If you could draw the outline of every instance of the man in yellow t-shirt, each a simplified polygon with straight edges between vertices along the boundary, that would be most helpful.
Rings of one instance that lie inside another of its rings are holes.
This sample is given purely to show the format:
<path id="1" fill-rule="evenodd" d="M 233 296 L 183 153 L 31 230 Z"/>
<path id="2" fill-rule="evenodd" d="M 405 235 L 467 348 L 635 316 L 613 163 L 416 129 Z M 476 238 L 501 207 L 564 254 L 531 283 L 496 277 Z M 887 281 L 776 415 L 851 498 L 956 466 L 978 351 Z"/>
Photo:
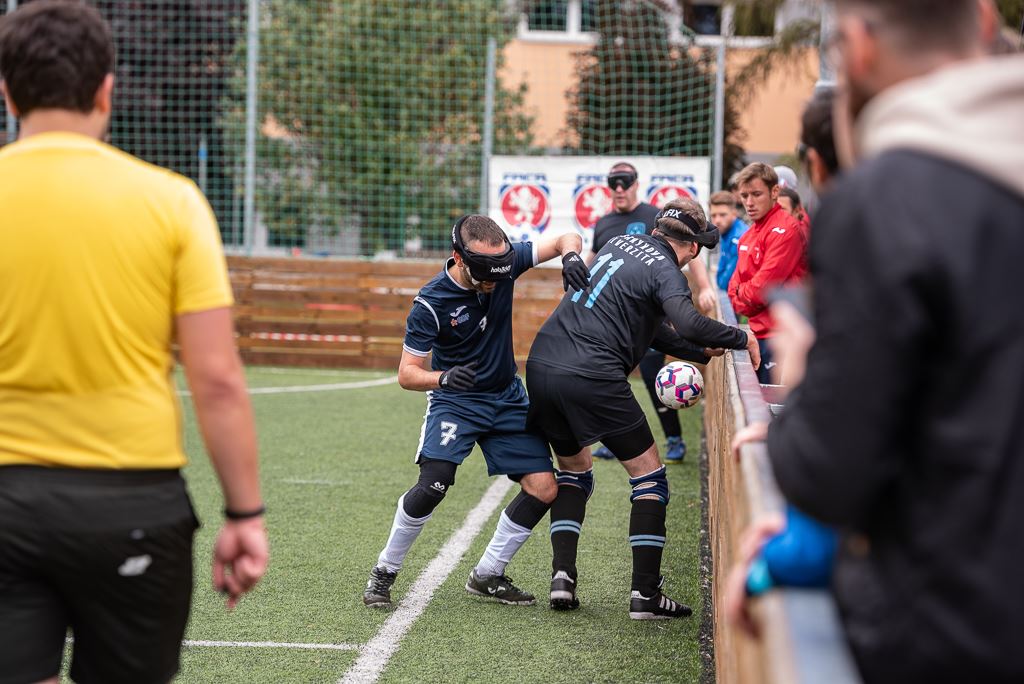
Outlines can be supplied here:
<path id="1" fill-rule="evenodd" d="M 233 336 L 232 298 L 216 222 L 206 200 L 190 180 L 138 160 L 101 142 L 110 120 L 114 51 L 109 29 L 96 10 L 83 3 L 38 0 L 0 19 L 0 75 L 7 108 L 20 119 L 20 140 L 0 150 L 0 570 L 0 682 L 56 681 L 68 627 L 74 636 L 71 676 L 77 681 L 167 682 L 176 674 L 192 590 L 192 543 L 197 523 L 179 470 L 185 463 L 180 434 L 180 411 L 172 378 L 171 342 L 177 340 L 205 442 L 224 492 L 226 520 L 215 543 L 213 576 L 231 606 L 263 576 L 268 559 L 252 412 Z"/>

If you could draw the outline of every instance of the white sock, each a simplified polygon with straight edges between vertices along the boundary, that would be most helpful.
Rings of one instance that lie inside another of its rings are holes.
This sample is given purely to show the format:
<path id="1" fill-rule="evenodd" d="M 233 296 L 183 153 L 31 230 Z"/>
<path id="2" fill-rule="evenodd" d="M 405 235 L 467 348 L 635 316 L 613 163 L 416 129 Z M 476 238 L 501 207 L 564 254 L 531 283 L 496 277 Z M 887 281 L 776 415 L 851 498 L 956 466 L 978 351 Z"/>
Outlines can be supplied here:
<path id="1" fill-rule="evenodd" d="M 503 575 L 507 565 L 515 554 L 529 538 L 531 530 L 517 524 L 510 520 L 503 510 L 496 529 L 484 553 L 476 567 L 476 575 L 485 576 Z"/>
<path id="2" fill-rule="evenodd" d="M 378 559 L 377 566 L 382 567 L 390 572 L 398 572 L 401 568 L 405 558 L 412 545 L 420 533 L 424 525 L 430 518 L 432 514 L 419 518 L 413 518 L 404 512 L 404 494 L 398 501 L 398 505 L 388 540 Z"/>

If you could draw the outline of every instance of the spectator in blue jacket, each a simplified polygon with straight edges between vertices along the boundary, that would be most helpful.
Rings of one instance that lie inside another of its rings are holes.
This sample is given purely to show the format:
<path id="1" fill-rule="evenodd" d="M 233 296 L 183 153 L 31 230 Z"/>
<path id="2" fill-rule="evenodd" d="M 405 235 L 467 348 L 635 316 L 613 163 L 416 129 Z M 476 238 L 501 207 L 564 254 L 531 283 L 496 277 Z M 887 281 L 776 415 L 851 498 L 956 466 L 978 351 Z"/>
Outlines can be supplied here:
<path id="1" fill-rule="evenodd" d="M 737 250 L 740 237 L 747 231 L 749 226 L 738 216 L 736 200 L 735 196 L 729 191 L 722 191 L 712 194 L 709 203 L 711 220 L 721 234 L 720 243 L 721 247 L 716 280 L 719 289 L 726 292 L 737 262 Z"/>

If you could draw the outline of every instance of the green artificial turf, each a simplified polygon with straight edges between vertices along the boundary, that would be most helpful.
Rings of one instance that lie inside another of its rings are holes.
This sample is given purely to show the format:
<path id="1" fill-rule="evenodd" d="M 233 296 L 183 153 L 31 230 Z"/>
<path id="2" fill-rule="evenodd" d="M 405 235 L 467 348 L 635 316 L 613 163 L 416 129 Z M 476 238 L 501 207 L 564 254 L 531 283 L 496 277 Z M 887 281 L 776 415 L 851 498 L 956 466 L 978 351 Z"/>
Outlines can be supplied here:
<path id="1" fill-rule="evenodd" d="M 390 613 L 364 608 L 360 599 L 366 577 L 386 539 L 398 497 L 417 479 L 413 460 L 425 407 L 425 396 L 389 385 L 368 388 L 252 396 L 260 439 L 262 475 L 271 543 L 271 565 L 264 582 L 231 613 L 211 588 L 209 563 L 222 505 L 219 490 L 199 439 L 190 405 L 185 398 L 185 443 L 191 462 L 185 474 L 203 527 L 196 538 L 196 585 L 187 640 L 363 645 L 375 636 Z M 693 617 L 675 621 L 636 622 L 627 618 L 630 560 L 628 541 L 629 491 L 625 471 L 617 462 L 596 462 L 596 491 L 591 499 L 580 543 L 579 573 L 580 610 L 566 613 L 551 611 L 546 604 L 551 557 L 546 518 L 507 570 L 518 585 L 539 595 L 535 607 L 500 606 L 467 595 L 462 586 L 495 527 L 497 510 L 407 634 L 380 677 L 382 682 L 695 682 L 702 677 L 698 641 L 701 607 L 698 550 L 701 506 L 699 472 L 700 408 L 682 412 L 684 436 L 691 450 L 683 464 L 668 466 L 673 498 L 668 510 L 668 542 L 663 563 L 668 595 L 695 608 Z M 359 656 L 356 650 L 191 646 L 183 648 L 181 672 L 175 681 L 185 683 L 336 682 Z M 457 481 L 412 549 L 394 588 L 398 601 L 480 499 L 490 483 L 478 450 L 459 469 Z M 277 387 L 355 382 L 392 376 L 388 372 L 320 371 L 249 368 L 250 387 Z M 633 382 L 660 444 L 663 437 L 639 381 Z"/>

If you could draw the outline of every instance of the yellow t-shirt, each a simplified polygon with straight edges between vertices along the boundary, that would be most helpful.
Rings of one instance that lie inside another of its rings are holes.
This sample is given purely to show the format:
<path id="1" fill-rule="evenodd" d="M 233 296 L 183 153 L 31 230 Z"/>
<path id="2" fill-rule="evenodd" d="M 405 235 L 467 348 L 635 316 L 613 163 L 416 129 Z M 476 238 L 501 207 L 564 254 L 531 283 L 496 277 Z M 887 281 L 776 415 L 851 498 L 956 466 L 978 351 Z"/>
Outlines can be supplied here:
<path id="1" fill-rule="evenodd" d="M 0 148 L 0 463 L 96 468 L 178 468 L 185 463 L 180 434 L 180 410 L 173 383 L 171 346 L 175 315 L 231 306 L 232 297 L 215 217 L 202 194 L 191 180 L 141 161 L 101 142 L 73 133 L 45 133 Z"/>

